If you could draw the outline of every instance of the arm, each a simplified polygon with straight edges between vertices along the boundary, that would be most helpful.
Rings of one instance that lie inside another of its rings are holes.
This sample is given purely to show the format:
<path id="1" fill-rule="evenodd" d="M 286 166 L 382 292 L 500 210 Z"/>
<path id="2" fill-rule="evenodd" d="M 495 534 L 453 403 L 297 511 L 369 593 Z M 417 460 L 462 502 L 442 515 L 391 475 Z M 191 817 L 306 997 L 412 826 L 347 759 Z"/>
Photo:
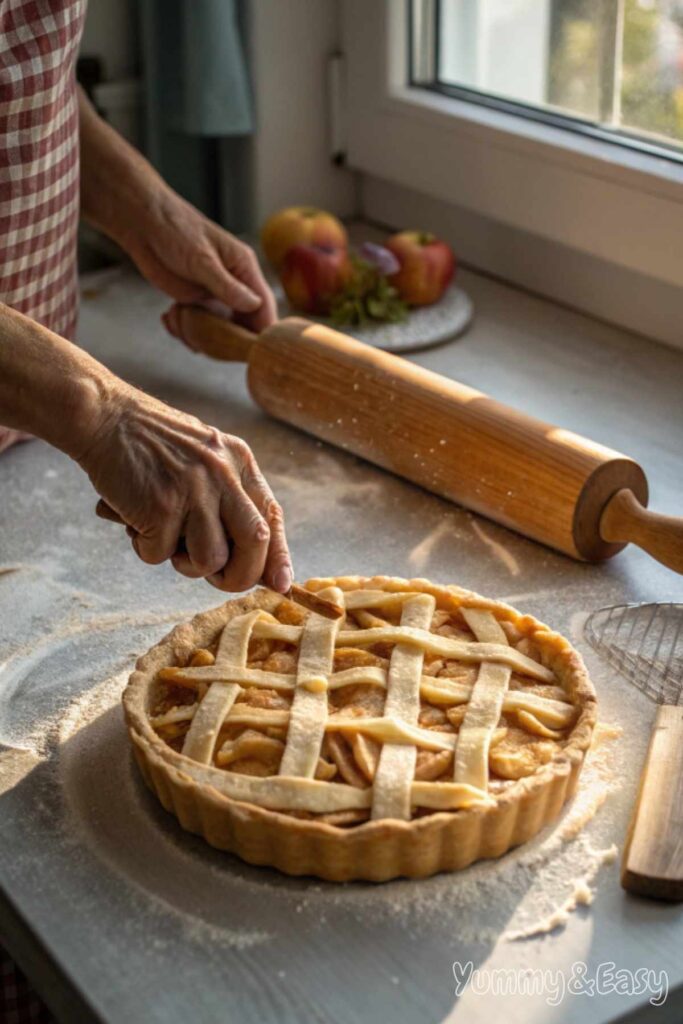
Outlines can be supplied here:
<path id="1" fill-rule="evenodd" d="M 231 307 L 245 324 L 257 332 L 274 322 L 276 314 L 274 298 L 264 279 L 253 251 L 218 225 L 210 221 L 168 187 L 148 161 L 98 116 L 84 93 L 80 89 L 81 187 L 81 204 L 84 217 L 97 228 L 115 240 L 131 257 L 148 280 L 178 302 L 190 303 L 215 298 Z"/>
<path id="2" fill-rule="evenodd" d="M 34 434 L 78 460 L 85 454 L 88 439 L 95 431 L 98 419 L 102 419 L 114 407 L 121 382 L 103 366 L 78 347 L 27 317 L 0 303 L 0 421 L 5 425 Z"/>
<path id="3" fill-rule="evenodd" d="M 0 304 L 0 423 L 33 433 L 70 455 L 88 474 L 96 490 L 128 526 L 135 550 L 142 560 L 154 565 L 170 558 L 178 571 L 190 577 L 205 577 L 221 590 L 245 590 L 262 578 L 271 588 L 285 592 L 291 583 L 291 567 L 281 512 L 247 445 L 239 438 L 225 434 L 130 387 L 79 348 L 16 311 Z M 181 535 L 187 551 L 176 555 Z"/>

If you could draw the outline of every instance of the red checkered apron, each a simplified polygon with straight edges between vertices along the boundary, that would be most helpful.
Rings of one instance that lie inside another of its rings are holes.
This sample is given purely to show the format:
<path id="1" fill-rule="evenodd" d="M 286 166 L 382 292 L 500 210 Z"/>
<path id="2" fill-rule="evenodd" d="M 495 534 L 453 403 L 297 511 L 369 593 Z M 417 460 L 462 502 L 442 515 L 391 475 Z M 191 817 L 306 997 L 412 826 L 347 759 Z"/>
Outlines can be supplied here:
<path id="1" fill-rule="evenodd" d="M 0 300 L 69 338 L 75 331 L 78 303 L 76 249 L 79 197 L 78 107 L 75 86 L 75 65 L 87 0 L 0 0 Z M 28 986 L 25 979 L 0 947 L 0 1023 L 46 1022 L 52 1019 Z M 0 452 L 17 436 L 0 426 Z"/>
<path id="2" fill-rule="evenodd" d="M 87 0 L 0 0 L 0 300 L 65 336 L 74 336 L 78 306 L 76 247 L 79 199 L 78 107 L 74 71 Z M 11 436 L 0 426 L 0 453 Z"/>

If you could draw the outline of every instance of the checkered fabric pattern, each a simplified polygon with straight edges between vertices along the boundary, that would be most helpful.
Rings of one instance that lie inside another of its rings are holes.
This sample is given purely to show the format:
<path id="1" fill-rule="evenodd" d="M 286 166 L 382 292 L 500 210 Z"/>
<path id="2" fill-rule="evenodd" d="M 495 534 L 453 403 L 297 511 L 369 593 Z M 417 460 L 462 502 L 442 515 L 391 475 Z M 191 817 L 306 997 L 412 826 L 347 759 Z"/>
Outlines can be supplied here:
<path id="1" fill-rule="evenodd" d="M 77 313 L 77 279 L 76 250 L 79 198 L 78 106 L 74 71 L 87 0 L 0 0 L 0 300 L 68 337 L 74 333 Z"/>
<path id="2" fill-rule="evenodd" d="M 78 107 L 75 83 L 75 64 L 86 8 L 86 0 L 0 0 L 0 300 L 68 338 L 74 335 L 78 308 L 76 247 L 79 209 L 79 164 Z M 0 947 L 0 1024 L 52 1023 L 52 1017 L 31 989 L 25 977 Z M 0 452 L 18 436 L 0 427 Z"/>

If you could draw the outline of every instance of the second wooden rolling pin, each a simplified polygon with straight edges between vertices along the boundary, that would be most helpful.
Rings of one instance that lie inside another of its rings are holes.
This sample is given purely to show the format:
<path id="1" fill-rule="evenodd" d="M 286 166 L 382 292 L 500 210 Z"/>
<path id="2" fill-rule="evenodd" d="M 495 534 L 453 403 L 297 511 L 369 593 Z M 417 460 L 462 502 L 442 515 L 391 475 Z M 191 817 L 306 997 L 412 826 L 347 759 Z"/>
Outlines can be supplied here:
<path id="1" fill-rule="evenodd" d="M 575 558 L 591 561 L 609 558 L 631 541 L 672 569 L 683 574 L 683 520 L 647 511 L 648 487 L 642 467 L 628 457 L 564 429 L 540 421 L 504 405 L 474 389 L 315 323 L 297 318 L 283 319 L 258 335 L 190 305 L 179 310 L 179 331 L 191 347 L 216 359 L 248 363 L 248 386 L 254 400 L 269 414 L 400 475 L 437 494 Z"/>

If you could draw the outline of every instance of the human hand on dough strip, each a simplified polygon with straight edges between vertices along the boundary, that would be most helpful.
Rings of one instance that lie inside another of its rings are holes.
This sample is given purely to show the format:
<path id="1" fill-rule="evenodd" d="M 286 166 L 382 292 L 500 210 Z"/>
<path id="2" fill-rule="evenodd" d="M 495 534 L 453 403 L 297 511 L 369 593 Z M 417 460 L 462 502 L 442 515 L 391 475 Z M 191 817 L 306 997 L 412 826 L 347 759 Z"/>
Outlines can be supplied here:
<path id="1" fill-rule="evenodd" d="M 259 468 L 253 453 L 244 441 L 132 389 L 115 400 L 114 407 L 97 430 L 94 440 L 78 460 L 100 495 L 127 525 L 136 553 L 146 563 L 157 564 L 170 559 L 177 572 L 192 578 L 205 577 L 212 585 L 227 591 L 244 591 L 262 579 L 269 586 L 284 593 L 291 584 L 292 574 L 282 512 Z"/>

